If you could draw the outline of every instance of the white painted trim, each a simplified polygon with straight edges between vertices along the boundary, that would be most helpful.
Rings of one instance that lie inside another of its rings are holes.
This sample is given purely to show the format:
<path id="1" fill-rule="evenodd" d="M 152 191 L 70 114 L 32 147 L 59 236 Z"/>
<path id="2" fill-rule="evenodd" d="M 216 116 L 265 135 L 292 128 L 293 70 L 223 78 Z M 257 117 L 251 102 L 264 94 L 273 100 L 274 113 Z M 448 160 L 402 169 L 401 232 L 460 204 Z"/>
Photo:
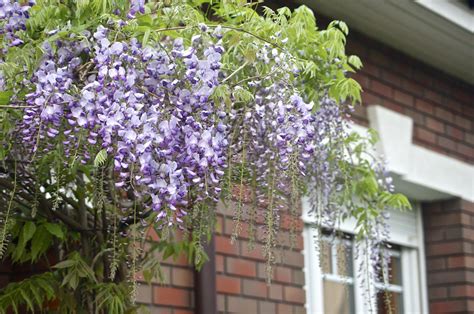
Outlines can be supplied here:
<path id="1" fill-rule="evenodd" d="M 370 126 L 379 132 L 380 141 L 377 145 L 377 151 L 385 157 L 388 162 L 388 168 L 395 176 L 397 188 L 414 200 L 436 200 L 459 197 L 474 203 L 474 165 L 469 164 L 439 153 L 430 150 L 412 143 L 413 120 L 406 116 L 378 105 L 368 106 L 368 114 Z M 358 132 L 364 128 L 356 127 Z"/>
<path id="2" fill-rule="evenodd" d="M 446 0 L 442 1 L 436 0 L 416 0 L 415 2 L 419 4 L 429 10 L 439 15 L 453 23 L 467 30 L 472 33 L 474 33 L 474 15 L 468 8 L 461 4 L 456 0 Z"/>
<path id="3" fill-rule="evenodd" d="M 418 249 L 417 254 L 419 270 L 419 277 L 418 279 L 420 287 L 420 296 L 421 314 L 428 314 L 429 312 L 428 300 L 427 283 L 425 247 L 423 227 L 424 221 L 423 223 L 423 218 L 422 211 L 419 205 L 420 204 L 416 204 L 417 214 L 417 230 L 419 231 L 418 238 Z"/>

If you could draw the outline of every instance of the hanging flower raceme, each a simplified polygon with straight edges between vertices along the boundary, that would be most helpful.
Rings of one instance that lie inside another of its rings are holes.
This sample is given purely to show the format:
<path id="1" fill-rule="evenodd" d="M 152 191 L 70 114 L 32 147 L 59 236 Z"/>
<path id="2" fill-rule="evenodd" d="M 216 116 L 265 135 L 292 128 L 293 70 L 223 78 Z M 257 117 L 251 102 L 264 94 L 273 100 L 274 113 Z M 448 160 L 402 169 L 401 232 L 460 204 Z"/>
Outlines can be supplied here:
<path id="1" fill-rule="evenodd" d="M 0 0 L 0 36 L 2 35 L 7 42 L 9 46 L 17 46 L 23 43 L 23 40 L 18 37 L 16 33 L 19 30 L 26 30 L 26 21 L 29 16 L 28 10 L 35 4 L 35 1 L 29 1 L 26 5 L 22 5 L 17 1 L 13 0 Z"/>
<path id="2" fill-rule="evenodd" d="M 23 142 L 34 152 L 44 154 L 55 148 L 57 139 L 63 147 L 66 157 L 72 157 L 84 164 L 89 163 L 99 147 L 113 157 L 117 176 L 116 187 L 125 189 L 133 187 L 136 197 L 151 195 L 151 208 L 159 213 L 157 219 L 170 225 L 183 223 L 190 191 L 196 194 L 198 202 L 207 199 L 216 202 L 220 194 L 220 184 L 226 166 L 227 138 L 228 127 L 225 113 L 221 105 L 209 99 L 219 82 L 221 56 L 224 51 L 217 38 L 205 42 L 198 36 L 193 39 L 191 45 L 185 46 L 182 38 L 165 40 L 155 47 L 149 46 L 144 47 L 135 39 L 111 42 L 108 37 L 110 30 L 100 26 L 93 34 L 82 33 L 92 44 L 86 46 L 84 40 L 79 41 L 57 42 L 58 50 L 54 54 L 49 44 L 45 44 L 45 54 L 31 81 L 26 83 L 34 92 L 26 95 L 27 107 L 20 128 Z M 86 74 L 82 80 L 73 79 L 75 75 L 81 75 L 84 67 L 94 74 Z M 83 63 L 80 56 L 87 53 L 90 61 Z"/>

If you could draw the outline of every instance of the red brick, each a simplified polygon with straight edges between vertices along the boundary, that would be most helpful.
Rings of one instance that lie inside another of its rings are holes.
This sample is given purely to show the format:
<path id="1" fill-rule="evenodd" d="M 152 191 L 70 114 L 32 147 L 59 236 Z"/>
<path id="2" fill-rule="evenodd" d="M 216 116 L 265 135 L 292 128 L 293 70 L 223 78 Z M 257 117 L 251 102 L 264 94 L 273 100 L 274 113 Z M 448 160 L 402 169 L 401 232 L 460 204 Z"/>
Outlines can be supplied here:
<path id="1" fill-rule="evenodd" d="M 216 255 L 216 268 L 217 272 L 224 272 L 224 256 L 217 254 Z"/>
<path id="2" fill-rule="evenodd" d="M 428 271 L 439 270 L 446 269 L 446 261 L 445 257 L 442 257 L 438 258 L 428 258 L 426 262 Z"/>
<path id="3" fill-rule="evenodd" d="M 401 113 L 403 113 L 405 109 L 405 107 L 389 100 L 384 100 L 383 105 L 385 107 L 394 111 Z"/>
<path id="4" fill-rule="evenodd" d="M 454 119 L 454 123 L 458 126 L 467 130 L 471 130 L 471 121 L 470 121 L 467 119 L 458 115 L 455 115 Z"/>
<path id="5" fill-rule="evenodd" d="M 135 300 L 139 303 L 144 303 L 148 304 L 152 303 L 152 286 L 146 284 L 142 284 L 138 286 L 137 295 L 137 299 Z"/>
<path id="6" fill-rule="evenodd" d="M 392 89 L 391 87 L 376 80 L 372 80 L 371 83 L 371 90 L 380 95 L 382 95 L 388 98 L 390 98 L 392 95 Z"/>
<path id="7" fill-rule="evenodd" d="M 463 140 L 464 134 L 463 130 L 460 129 L 456 127 L 454 127 L 450 125 L 446 125 L 446 133 L 451 137 L 458 140 Z"/>
<path id="8" fill-rule="evenodd" d="M 470 223 L 469 215 L 465 214 L 462 214 L 458 212 L 447 214 L 442 215 L 438 215 L 434 216 L 429 219 L 429 225 L 432 227 L 449 226 L 454 225 L 456 226 L 460 224 L 464 224 L 469 225 Z"/>
<path id="9" fill-rule="evenodd" d="M 226 276 L 222 275 L 217 275 L 216 281 L 217 291 L 217 292 L 221 293 L 232 294 L 240 294 L 241 290 L 241 281 L 239 278 Z"/>
<path id="10" fill-rule="evenodd" d="M 377 66 L 369 62 L 364 62 L 364 66 L 361 71 L 361 72 L 370 74 L 372 76 L 379 77 L 380 73 L 380 68 Z"/>
<path id="11" fill-rule="evenodd" d="M 362 103 L 365 105 L 373 105 L 378 104 L 379 106 L 382 102 L 381 98 L 378 96 L 372 93 L 365 91 L 367 92 L 363 92 L 361 96 L 362 96 Z"/>
<path id="12" fill-rule="evenodd" d="M 305 293 L 303 289 L 301 288 L 297 288 L 289 286 L 285 286 L 284 289 L 284 300 L 287 301 L 294 303 L 304 304 L 305 302 Z"/>
<path id="13" fill-rule="evenodd" d="M 449 268 L 473 268 L 474 270 L 474 257 L 472 256 L 452 256 L 454 257 L 449 257 L 447 260 L 447 264 Z"/>
<path id="14" fill-rule="evenodd" d="M 472 161 L 474 157 L 474 149 L 473 147 L 458 143 L 457 146 L 457 151 L 461 154 L 469 158 L 470 161 Z"/>
<path id="15" fill-rule="evenodd" d="M 455 286 L 449 287 L 449 296 L 452 297 L 473 297 L 474 295 L 474 285 L 457 285 L 459 286 Z"/>
<path id="16" fill-rule="evenodd" d="M 260 301 L 258 302 L 259 308 L 259 313 L 265 314 L 266 313 L 270 314 L 271 313 L 276 313 L 276 303 L 264 301 Z"/>
<path id="17" fill-rule="evenodd" d="M 446 270 L 448 271 L 436 272 L 430 273 L 427 278 L 429 287 L 431 285 L 440 285 L 444 287 L 448 287 L 451 284 L 457 283 L 456 284 L 465 282 L 470 280 L 471 274 L 468 272 L 461 270 Z"/>
<path id="18" fill-rule="evenodd" d="M 287 314 L 292 313 L 292 306 L 287 304 L 278 304 L 277 307 L 278 314 Z"/>
<path id="19" fill-rule="evenodd" d="M 463 253 L 463 246 L 461 242 L 445 242 L 443 243 L 432 243 L 427 245 L 427 255 L 430 256 L 439 256 L 452 254 L 459 253 Z"/>
<path id="20" fill-rule="evenodd" d="M 292 282 L 291 269 L 289 268 L 277 266 L 275 269 L 274 276 L 275 281 L 286 283 L 290 283 Z"/>
<path id="21" fill-rule="evenodd" d="M 424 125 L 425 123 L 425 114 L 423 114 L 418 111 L 409 109 L 405 109 L 404 112 L 406 115 L 412 118 L 415 124 L 415 126 L 420 125 Z"/>
<path id="22" fill-rule="evenodd" d="M 177 286 L 188 287 L 193 287 L 194 283 L 194 272 L 189 269 L 180 268 L 176 267 L 172 267 L 172 281 L 173 285 Z"/>
<path id="23" fill-rule="evenodd" d="M 239 275 L 247 277 L 255 277 L 256 275 L 256 263 L 254 262 L 240 259 L 227 257 L 229 258 L 226 258 L 226 269 L 229 274 Z"/>
<path id="24" fill-rule="evenodd" d="M 410 106 L 412 106 L 414 102 L 414 97 L 409 94 L 402 92 L 398 90 L 395 90 L 394 93 L 394 97 L 395 101 L 397 101 L 403 104 Z"/>
<path id="25" fill-rule="evenodd" d="M 440 133 L 444 133 L 444 125 L 441 121 L 428 117 L 426 117 L 426 122 L 425 124 L 427 128 L 437 132 Z"/>
<path id="26" fill-rule="evenodd" d="M 304 266 L 304 257 L 301 252 L 288 251 L 284 251 L 283 254 L 282 258 L 283 260 L 283 264 L 296 267 L 301 268 Z"/>
<path id="27" fill-rule="evenodd" d="M 266 298 L 267 296 L 267 286 L 266 282 L 253 280 L 243 279 L 243 287 L 242 285 L 243 294 L 246 295 L 254 297 Z"/>
<path id="28" fill-rule="evenodd" d="M 263 249 L 262 245 L 258 243 L 254 243 L 253 245 L 253 249 L 250 248 L 250 243 L 247 241 L 243 241 L 241 242 L 242 246 L 242 251 L 241 256 L 260 261 L 266 261 L 265 257 L 263 255 Z"/>
<path id="29" fill-rule="evenodd" d="M 452 140 L 448 138 L 441 136 L 439 137 L 438 138 L 438 143 L 441 147 L 451 151 L 455 151 L 456 149 L 456 143 Z"/>
<path id="30" fill-rule="evenodd" d="M 385 82 L 389 82 L 392 85 L 401 86 L 402 79 L 399 75 L 395 74 L 394 73 L 384 69 L 382 69 L 381 72 L 381 77 Z"/>
<path id="31" fill-rule="evenodd" d="M 240 297 L 228 296 L 227 299 L 227 313 L 238 313 L 243 314 L 258 313 L 258 308 L 257 301 L 252 299 Z"/>
<path id="32" fill-rule="evenodd" d="M 426 101 L 420 99 L 416 99 L 415 104 L 415 108 L 420 111 L 425 112 L 423 113 L 433 114 L 434 110 L 434 106 L 430 103 Z"/>
<path id="33" fill-rule="evenodd" d="M 222 313 L 226 311 L 226 296 L 224 295 L 219 295 L 218 293 L 217 298 L 217 309 L 219 313 Z"/>
<path id="34" fill-rule="evenodd" d="M 431 90 L 425 90 L 425 94 L 424 92 L 425 98 L 426 98 L 438 104 L 442 104 L 443 102 L 443 97 L 442 95 Z"/>
<path id="35" fill-rule="evenodd" d="M 465 141 L 469 144 L 474 145 L 474 133 L 472 134 L 466 133 L 465 136 Z"/>
<path id="36" fill-rule="evenodd" d="M 444 299 L 447 297 L 448 293 L 447 288 L 443 287 L 433 287 L 429 289 L 429 298 L 430 300 L 437 299 Z"/>
<path id="37" fill-rule="evenodd" d="M 272 282 L 270 286 L 269 287 L 269 298 L 271 299 L 278 300 L 282 300 L 283 298 L 283 286 Z"/>
<path id="38" fill-rule="evenodd" d="M 451 97 L 447 97 L 445 100 L 444 104 L 446 109 L 454 113 L 458 113 L 465 114 L 466 110 L 465 111 L 465 106 L 463 106 L 460 102 L 456 100 Z"/>
<path id="39" fill-rule="evenodd" d="M 455 121 L 454 120 L 454 116 L 453 113 L 441 107 L 437 106 L 435 109 L 435 116 L 439 118 L 444 121 L 451 122 Z"/>
<path id="40" fill-rule="evenodd" d="M 430 313 L 433 314 L 442 314 L 454 312 L 458 312 L 465 311 L 466 309 L 466 303 L 465 301 L 457 300 L 452 300 L 454 301 L 430 302 Z"/>
<path id="41" fill-rule="evenodd" d="M 175 309 L 174 312 L 174 314 L 194 314 L 194 311 L 185 310 L 179 309 Z"/>
<path id="42" fill-rule="evenodd" d="M 298 269 L 294 269 L 292 273 L 293 279 L 293 283 L 297 285 L 304 286 L 305 282 L 305 275 L 303 271 Z"/>
<path id="43" fill-rule="evenodd" d="M 410 79 L 402 79 L 402 87 L 406 90 L 412 94 L 420 96 L 422 96 L 424 92 L 424 87 L 421 85 Z"/>
<path id="44" fill-rule="evenodd" d="M 417 127 L 415 127 L 415 138 L 419 139 L 420 140 L 431 144 L 435 144 L 436 142 L 436 137 L 435 133 L 432 132 L 423 128 Z"/>
<path id="45" fill-rule="evenodd" d="M 216 252 L 231 255 L 239 255 L 239 244 L 237 243 L 232 244 L 230 238 L 222 236 L 216 235 L 215 238 L 215 242 Z"/>
<path id="46" fill-rule="evenodd" d="M 153 291 L 154 297 L 153 299 L 155 304 L 163 305 L 176 306 L 186 307 L 190 306 L 190 293 L 188 290 L 168 287 L 157 287 L 155 286 Z"/>

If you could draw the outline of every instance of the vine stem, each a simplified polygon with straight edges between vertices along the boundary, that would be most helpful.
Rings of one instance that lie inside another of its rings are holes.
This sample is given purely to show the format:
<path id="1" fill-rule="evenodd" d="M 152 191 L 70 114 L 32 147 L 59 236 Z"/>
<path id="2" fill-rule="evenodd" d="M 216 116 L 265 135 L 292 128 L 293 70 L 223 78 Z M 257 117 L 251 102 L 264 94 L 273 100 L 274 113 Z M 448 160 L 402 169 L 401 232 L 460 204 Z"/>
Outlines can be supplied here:
<path id="1" fill-rule="evenodd" d="M 14 183 L 13 187 L 9 201 L 5 218 L 5 222 L 3 227 L 2 229 L 2 233 L 0 239 L 0 259 L 3 258 L 4 250 L 5 244 L 6 246 L 6 240 L 9 221 L 9 218 L 12 206 L 15 194 L 16 194 L 17 182 L 17 165 L 15 160 L 14 165 Z"/>
<path id="2" fill-rule="evenodd" d="M 224 83 L 234 76 L 235 75 L 240 71 L 246 66 L 248 65 L 248 61 L 244 62 L 244 64 L 243 64 L 232 73 L 224 79 L 223 79 L 222 83 Z"/>
<path id="3" fill-rule="evenodd" d="M 276 48 L 283 50 L 285 50 L 284 48 L 276 43 L 266 39 L 263 37 L 253 33 L 250 31 L 238 27 L 221 25 L 217 25 L 206 25 L 207 27 L 214 28 L 220 27 L 223 29 L 228 29 L 247 34 L 267 43 Z M 166 28 L 156 29 L 155 32 L 161 32 L 177 30 L 185 30 L 197 27 L 198 26 L 178 26 L 174 27 L 170 27 Z"/>

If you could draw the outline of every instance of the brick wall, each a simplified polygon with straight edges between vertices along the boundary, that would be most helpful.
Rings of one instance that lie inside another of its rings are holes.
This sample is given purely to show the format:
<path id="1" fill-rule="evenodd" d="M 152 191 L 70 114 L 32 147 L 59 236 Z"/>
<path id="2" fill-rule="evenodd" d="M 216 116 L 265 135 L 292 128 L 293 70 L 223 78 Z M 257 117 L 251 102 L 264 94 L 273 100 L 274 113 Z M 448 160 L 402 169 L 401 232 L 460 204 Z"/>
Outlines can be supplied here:
<path id="1" fill-rule="evenodd" d="M 439 202 L 423 204 L 423 213 L 426 250 L 426 257 L 428 288 L 428 294 L 431 313 L 466 312 L 474 313 L 474 203 L 458 200 L 452 200 Z"/>
<path id="2" fill-rule="evenodd" d="M 303 240 L 301 235 L 297 235 L 295 248 L 290 249 L 289 215 L 282 215 L 282 227 L 278 235 L 278 242 L 283 246 L 279 254 L 279 262 L 275 267 L 273 273 L 273 280 L 270 286 L 266 284 L 265 265 L 265 259 L 262 254 L 262 246 L 264 238 L 262 224 L 258 231 L 258 241 L 253 250 L 249 250 L 249 243 L 248 224 L 243 224 L 242 238 L 232 246 L 230 240 L 233 231 L 232 206 L 229 206 L 228 210 L 223 210 L 218 219 L 221 225 L 216 236 L 216 257 L 218 304 L 218 310 L 227 313 L 270 313 L 289 314 L 304 313 L 305 293 L 303 289 L 304 281 L 304 274 L 302 270 L 304 265 L 304 259 L 301 252 L 303 248 Z M 301 221 L 298 227 L 299 233 L 303 230 Z"/>
<path id="3" fill-rule="evenodd" d="M 265 271 L 265 259 L 262 254 L 262 246 L 264 242 L 263 227 L 261 223 L 262 212 L 259 213 L 257 239 L 252 250 L 248 249 L 250 245 L 247 223 L 243 223 L 241 237 L 237 242 L 231 245 L 231 237 L 233 230 L 233 206 L 231 202 L 226 209 L 222 204 L 218 209 L 217 222 L 217 229 L 215 234 L 217 303 L 219 313 L 274 314 L 294 314 L 305 313 L 304 307 L 305 301 L 303 264 L 304 260 L 302 253 L 303 245 L 302 235 L 297 235 L 295 248 L 290 249 L 289 215 L 283 214 L 281 220 L 282 229 L 278 234 L 278 241 L 282 246 L 278 252 L 279 260 L 273 271 L 273 280 L 271 285 L 267 285 Z M 164 283 L 155 282 L 151 287 L 144 284 L 140 286 L 139 291 L 138 302 L 146 304 L 151 313 L 181 314 L 188 313 L 193 313 L 194 303 L 193 296 L 193 271 L 183 256 L 177 261 L 163 261 Z M 301 220 L 298 224 L 298 233 L 302 232 L 302 225 Z"/>
<path id="4" fill-rule="evenodd" d="M 182 255 L 175 260 L 171 258 L 164 260 L 161 254 L 157 254 L 156 258 L 161 261 L 163 280 L 161 281 L 156 277 L 150 286 L 145 283 L 140 284 L 138 290 L 137 302 L 145 306 L 148 310 L 150 314 L 192 314 L 194 306 L 193 294 L 194 278 L 194 273 L 193 269 L 188 263 L 186 256 Z M 149 233 L 149 240 L 156 241 L 158 240 L 156 233 Z M 144 278 L 139 274 L 138 279 L 139 281 Z"/>
<path id="5" fill-rule="evenodd" d="M 359 55 L 365 66 L 354 77 L 362 86 L 364 90 L 362 97 L 364 106 L 357 108 L 354 119 L 359 124 L 367 125 L 366 105 L 378 104 L 411 117 L 414 121 L 414 143 L 470 163 L 474 163 L 474 87 L 431 67 L 400 52 L 356 32 L 352 31 L 348 39 L 347 53 Z"/>

